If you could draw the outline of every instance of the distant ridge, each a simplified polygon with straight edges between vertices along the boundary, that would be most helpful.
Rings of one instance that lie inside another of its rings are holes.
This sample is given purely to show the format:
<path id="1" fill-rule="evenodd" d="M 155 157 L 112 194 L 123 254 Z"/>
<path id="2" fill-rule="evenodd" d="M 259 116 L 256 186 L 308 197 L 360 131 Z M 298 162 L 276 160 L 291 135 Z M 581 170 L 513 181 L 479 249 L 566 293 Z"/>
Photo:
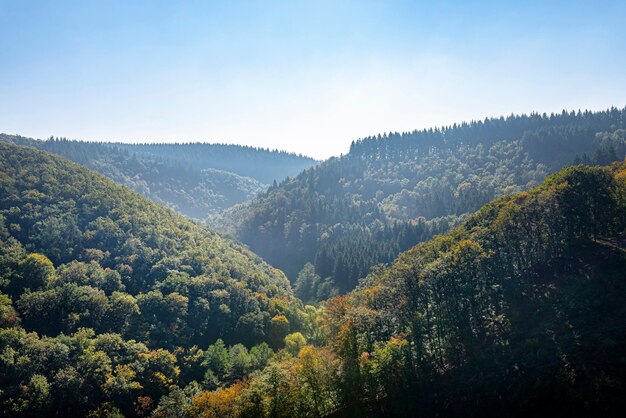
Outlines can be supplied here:
<path id="1" fill-rule="evenodd" d="M 313 263 L 317 284 L 301 295 L 305 300 L 324 298 L 333 293 L 350 291 L 378 263 L 389 263 L 402 251 L 447 229 L 497 196 L 524 191 L 541 183 L 546 176 L 569 164 L 605 164 L 622 159 L 626 153 L 626 108 L 613 108 L 602 111 L 565 111 L 553 114 L 514 115 L 404 133 L 389 133 L 354 141 L 348 154 L 338 158 L 332 158 L 271 189 L 252 200 L 229 209 L 222 215 L 210 220 L 213 226 L 235 236 L 274 265 L 284 270 L 293 283 L 307 263 Z"/>
<path id="2" fill-rule="evenodd" d="M 263 191 L 275 180 L 280 181 L 288 176 L 292 176 L 317 162 L 313 159 L 280 151 L 272 151 L 243 146 L 216 144 L 155 144 L 139 145 L 103 142 L 76 141 L 63 138 L 51 138 L 47 140 L 38 140 L 14 135 L 0 134 L 0 141 L 30 146 L 58 154 L 79 163 L 143 194 L 155 201 L 165 204 L 190 217 L 200 219 L 251 198 Z"/>

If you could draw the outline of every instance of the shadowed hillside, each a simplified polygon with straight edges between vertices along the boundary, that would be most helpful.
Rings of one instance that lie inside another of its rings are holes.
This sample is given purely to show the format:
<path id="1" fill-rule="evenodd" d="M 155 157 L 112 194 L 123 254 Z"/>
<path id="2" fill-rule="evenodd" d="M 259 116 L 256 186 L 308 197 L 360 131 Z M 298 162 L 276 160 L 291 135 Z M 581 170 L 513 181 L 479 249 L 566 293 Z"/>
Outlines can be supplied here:
<path id="1" fill-rule="evenodd" d="M 406 416 L 619 416 L 623 412 L 626 389 L 626 309 L 623 302 L 626 295 L 626 165 L 622 163 L 609 168 L 577 166 L 564 169 L 530 191 L 497 199 L 466 219 L 461 226 L 401 254 L 390 267 L 378 269 L 368 276 L 360 288 L 348 294 L 330 299 L 324 306 L 325 346 L 304 346 L 296 357 L 272 365 L 251 379 L 223 390 L 197 396 L 188 411 L 193 415 L 214 416 L 215 410 L 224 416 L 304 417 L 309 416 L 355 417 Z M 262 405 L 248 401 L 264 395 Z"/>
<path id="2" fill-rule="evenodd" d="M 308 282 L 318 283 L 299 295 L 306 300 L 320 300 L 329 296 L 329 288 L 341 293 L 352 290 L 376 263 L 389 263 L 401 252 L 459 223 L 467 215 L 498 196 L 527 190 L 540 184 L 546 176 L 571 163 L 604 164 L 623 159 L 626 154 L 626 109 L 612 109 L 601 112 L 576 112 L 547 115 L 536 114 L 487 119 L 435 129 L 372 137 L 354 142 L 348 155 L 330 159 L 273 188 L 250 201 L 227 210 L 225 214 L 212 220 L 211 225 L 233 235 L 275 266 L 282 269 L 294 284 L 306 263 L 313 263 L 315 275 L 304 272 Z"/>
<path id="3" fill-rule="evenodd" d="M 315 164 L 311 158 L 289 153 L 235 145 L 191 143 L 187 144 L 130 144 L 76 141 L 57 138 L 43 141 L 17 136 L 0 134 L 0 140 L 34 147 L 60 155 L 96 171 L 160 203 L 166 204 L 181 213 L 196 219 L 204 219 L 209 215 L 250 199 L 265 191 L 274 180 L 279 181 Z"/>

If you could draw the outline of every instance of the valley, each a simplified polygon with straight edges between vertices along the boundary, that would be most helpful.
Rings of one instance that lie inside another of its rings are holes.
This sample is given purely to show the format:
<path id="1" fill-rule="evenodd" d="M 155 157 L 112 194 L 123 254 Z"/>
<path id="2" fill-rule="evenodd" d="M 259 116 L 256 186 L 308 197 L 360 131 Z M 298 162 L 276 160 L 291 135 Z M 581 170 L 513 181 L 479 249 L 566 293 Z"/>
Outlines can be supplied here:
<path id="1" fill-rule="evenodd" d="M 128 147 L 61 140 L 38 141 L 3 135 L 0 148 L 0 411 L 7 416 L 155 416 L 252 417 L 331 416 L 500 415 L 612 413 L 624 406 L 620 389 L 626 380 L 626 370 L 616 360 L 626 355 L 624 312 L 626 257 L 626 188 L 624 108 L 605 111 L 501 118 L 406 134 L 388 134 L 356 141 L 347 155 L 330 159 L 279 182 L 210 218 L 209 227 L 155 192 L 155 185 L 178 187 L 190 174 L 165 154 L 131 153 Z M 215 167 L 200 170 L 224 188 L 243 187 L 244 179 Z M 169 178 L 141 191 L 137 178 Z M 208 187 L 201 181 L 185 192 Z M 564 405 L 551 405 L 557 397 Z"/>

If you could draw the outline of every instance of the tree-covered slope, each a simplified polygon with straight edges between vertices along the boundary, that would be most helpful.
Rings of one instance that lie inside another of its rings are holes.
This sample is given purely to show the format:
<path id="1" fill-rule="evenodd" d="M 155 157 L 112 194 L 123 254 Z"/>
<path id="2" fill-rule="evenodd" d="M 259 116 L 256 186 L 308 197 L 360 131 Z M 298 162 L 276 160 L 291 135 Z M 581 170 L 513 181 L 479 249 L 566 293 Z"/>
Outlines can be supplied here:
<path id="1" fill-rule="evenodd" d="M 314 264 L 316 275 L 307 282 L 321 283 L 323 297 L 331 277 L 332 284 L 341 292 L 352 290 L 374 264 L 391 262 L 397 254 L 459 222 L 465 214 L 473 212 L 497 196 L 523 191 L 538 185 L 548 174 L 576 161 L 603 164 L 623 158 L 626 153 L 626 109 L 612 109 L 602 112 L 576 112 L 548 115 L 535 114 L 492 119 L 435 129 L 367 138 L 353 143 L 348 154 L 311 168 L 250 201 L 227 210 L 225 214 L 212 220 L 212 225 L 234 235 L 275 266 L 283 269 L 293 282 L 307 261 Z M 307 295 L 316 293 L 314 288 Z"/>
<path id="2" fill-rule="evenodd" d="M 266 189 L 275 180 L 279 181 L 296 174 L 315 163 L 313 159 L 289 153 L 242 146 L 215 144 L 139 144 L 99 143 L 61 139 L 38 140 L 10 135 L 0 134 L 0 140 L 34 147 L 58 154 L 96 171 L 156 201 L 167 205 L 188 216 L 199 219 L 250 199 Z"/>
<path id="3" fill-rule="evenodd" d="M 317 162 L 313 159 L 302 155 L 282 151 L 248 146 L 225 144 L 185 143 L 130 144 L 114 143 L 115 146 L 132 153 L 147 155 L 176 162 L 194 169 L 212 168 L 235 173 L 241 176 L 253 178 L 264 184 L 270 184 L 274 181 L 280 181 L 290 176 L 294 176 Z"/>
<path id="4" fill-rule="evenodd" d="M 574 166 L 550 176 L 542 185 L 527 192 L 499 198 L 466 219 L 461 226 L 401 254 L 391 266 L 373 271 L 358 290 L 325 302 L 322 326 L 326 340 L 324 347 L 304 346 L 296 357 L 275 362 L 249 380 L 226 389 L 198 394 L 187 410 L 195 416 L 267 417 L 346 416 L 525 416 L 621 416 L 626 405 L 626 281 L 626 162 L 609 168 Z"/>
<path id="5" fill-rule="evenodd" d="M 140 402 L 154 403 L 178 384 L 183 386 L 193 380 L 210 387 L 223 379 L 236 377 L 267 360 L 289 332 L 302 329 L 306 317 L 299 302 L 294 297 L 285 276 L 245 248 L 188 219 L 84 167 L 46 152 L 0 141 L 0 328 L 0 415 L 47 415 L 71 412 L 74 417 L 109 401 L 126 412 L 152 408 Z M 220 340 L 235 347 L 233 362 L 255 345 L 245 365 L 227 372 L 216 370 L 210 373 L 204 349 Z"/>

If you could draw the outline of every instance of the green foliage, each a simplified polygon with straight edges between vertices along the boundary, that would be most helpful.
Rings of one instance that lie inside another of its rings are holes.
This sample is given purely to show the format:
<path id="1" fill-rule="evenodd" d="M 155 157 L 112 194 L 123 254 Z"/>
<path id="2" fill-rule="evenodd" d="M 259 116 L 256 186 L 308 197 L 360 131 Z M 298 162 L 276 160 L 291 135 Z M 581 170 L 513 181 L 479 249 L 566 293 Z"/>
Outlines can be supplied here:
<path id="1" fill-rule="evenodd" d="M 0 133 L 0 141 L 30 146 L 54 153 L 74 161 L 100 173 L 119 183 L 147 196 L 154 201 L 165 204 L 190 217 L 202 219 L 209 215 L 249 199 L 266 190 L 270 183 L 296 174 L 316 163 L 311 158 L 279 151 L 234 145 L 193 143 L 183 144 L 143 144 L 99 143 L 53 138 L 43 141 Z M 98 226 L 94 225 L 94 234 L 110 241 L 100 243 L 104 246 L 115 246 L 116 228 L 110 229 L 111 223 L 104 220 Z M 51 218 L 48 222 L 42 225 L 42 229 L 58 230 L 57 225 L 72 221 L 61 218 Z M 63 236 L 48 235 L 48 239 L 62 242 Z M 59 249 L 63 245 L 52 245 Z"/>
<path id="2" fill-rule="evenodd" d="M 15 310 L 12 305 L 12 302 L 9 296 L 4 294 L 0 293 L 0 328 L 5 328 L 12 327 L 17 325 L 19 321 Z"/>
<path id="3" fill-rule="evenodd" d="M 224 343 L 221 339 L 218 339 L 216 343 L 212 345 L 206 350 L 203 365 L 214 374 L 217 378 L 221 380 L 225 378 L 230 374 L 232 365 L 228 350 Z"/>
<path id="4" fill-rule="evenodd" d="M 579 166 L 566 168 L 528 192 L 500 198 L 482 208 L 459 227 L 401 254 L 391 266 L 373 270 L 359 289 L 322 304 L 326 348 L 302 347 L 296 359 L 290 356 L 279 359 L 242 385 L 209 396 L 206 392 L 198 396 L 189 411 L 203 413 L 218 408 L 226 416 L 304 417 L 318 416 L 618 416 L 623 411 L 626 376 L 624 338 L 626 334 L 625 309 L 626 234 L 626 162 L 609 168 Z M 287 350 L 296 351 L 291 341 L 297 334 L 286 337 Z"/>
<path id="5" fill-rule="evenodd" d="M 294 292 L 300 299 L 306 303 L 314 303 L 314 302 L 327 299 L 338 294 L 338 290 L 334 285 L 332 278 L 327 278 L 323 281 L 320 276 L 315 273 L 315 267 L 310 263 L 306 263 L 302 270 L 298 274 L 294 287 Z"/>
<path id="6" fill-rule="evenodd" d="M 229 353 L 231 368 L 231 378 L 240 379 L 247 375 L 251 368 L 252 362 L 252 358 L 248 352 L 247 348 L 241 344 L 236 344 L 230 348 Z"/>
<path id="7" fill-rule="evenodd" d="M 312 302 L 352 287 L 374 260 L 392 259 L 398 251 L 463 218 L 462 225 L 402 253 L 390 266 L 376 265 L 351 293 L 305 307 L 294 298 L 286 278 L 248 250 L 81 167 L 39 151 L 0 142 L 0 416 L 151 416 L 262 417 L 488 415 L 616 415 L 624 409 L 626 311 L 625 304 L 626 165 L 616 164 L 609 168 L 580 165 L 563 169 L 530 191 L 496 199 L 471 216 L 462 214 L 481 201 L 484 184 L 467 185 L 463 176 L 481 164 L 490 167 L 480 173 L 500 185 L 518 185 L 517 171 L 510 166 L 523 148 L 524 161 L 539 161 L 547 167 L 527 176 L 538 179 L 562 163 L 563 156 L 547 157 L 534 148 L 553 146 L 542 139 L 548 137 L 568 154 L 599 146 L 598 161 L 621 154 L 620 110 L 599 113 L 492 120 L 432 133 L 414 133 L 430 148 L 419 150 L 394 136 L 355 143 L 353 150 L 331 173 L 340 183 L 323 182 L 325 167 L 275 187 L 265 196 L 285 197 L 306 178 L 306 190 L 318 188 L 321 207 L 303 199 L 317 214 L 293 212 L 279 218 L 290 226 L 280 236 L 288 245 L 302 232 L 316 252 L 315 259 L 293 259 L 298 272 L 297 292 Z M 417 165 L 429 175 L 433 196 L 447 189 L 432 179 L 458 165 L 451 181 L 459 207 L 444 198 L 438 208 L 452 218 L 406 220 L 389 202 L 412 198 L 417 186 L 402 181 L 400 192 L 393 188 L 369 190 L 378 174 L 407 169 L 404 179 L 413 178 Z M 329 222 L 336 208 L 345 208 L 357 222 Z M 520 134 L 520 141 L 501 142 L 504 127 Z M 347 199 L 332 197 L 334 188 L 350 191 Z M 288 223 L 300 216 L 311 216 L 316 222 Z M 589 136 L 610 122 L 610 133 Z M 281 222 L 257 225 L 268 232 Z M 341 168 L 350 160 L 357 175 Z M 373 170 L 358 178 L 362 164 Z M 462 162 L 476 150 L 476 162 Z M 322 267 L 332 264 L 334 273 L 327 275 Z"/>
<path id="8" fill-rule="evenodd" d="M 250 350 L 251 361 L 252 361 L 251 367 L 256 370 L 264 368 L 267 365 L 274 355 L 274 351 L 271 349 L 267 343 L 264 342 L 254 346 Z"/>
<path id="9" fill-rule="evenodd" d="M 299 332 L 298 332 L 287 335 L 285 338 L 285 349 L 293 356 L 297 356 L 301 348 L 305 346 L 307 342 L 304 336 Z"/>
<path id="10" fill-rule="evenodd" d="M 24 293 L 16 303 L 18 310 L 23 321 L 23 326 L 28 329 L 35 330 L 43 334 L 53 336 L 62 332 L 71 333 L 82 327 L 89 327 L 100 330 L 107 327 L 103 322 L 109 310 L 109 301 L 103 291 L 89 286 L 80 286 L 73 283 L 69 283 L 41 291 Z"/>
<path id="11" fill-rule="evenodd" d="M 29 289 L 34 291 L 47 286 L 53 281 L 55 272 L 53 264 L 45 255 L 39 254 L 30 254 L 20 261 L 18 266 L 20 278 L 17 282 L 15 287 L 11 289 L 15 295 L 22 293 L 24 289 Z"/>
<path id="12" fill-rule="evenodd" d="M 61 332 L 71 332 L 81 327 L 115 331 L 147 342 L 166 346 L 204 344 L 223 338 L 254 344 L 262 340 L 274 314 L 268 301 L 275 297 L 292 298 L 289 286 L 283 275 L 237 244 L 223 239 L 214 233 L 75 165 L 34 150 L 1 143 L 0 169 L 4 174 L 1 189 L 0 208 L 5 225 L 14 225 L 13 230 L 4 229 L 3 245 L 25 247 L 31 254 L 3 261 L 2 268 L 8 272 L 2 279 L 12 282 L 3 287 L 13 297 L 28 328 L 49 335 Z M 64 237 L 62 241 L 40 237 L 40 225 L 55 216 L 59 219 L 71 219 L 76 233 L 67 241 L 66 226 L 55 224 L 56 232 L 47 231 L 45 235 Z M 136 308 L 129 298 L 113 297 L 114 292 L 126 292 L 136 298 Z M 112 302 L 126 306 L 123 310 L 111 309 Z M 52 256 L 51 260 L 36 252 Z M 58 266 L 56 274 L 52 263 Z"/>
<path id="13" fill-rule="evenodd" d="M 118 408 L 113 405 L 114 404 L 109 402 L 101 405 L 94 410 L 89 412 L 87 416 L 89 418 L 123 418 L 124 416 Z"/>
<path id="14" fill-rule="evenodd" d="M 282 269 L 293 282 L 306 263 L 312 263 L 321 278 L 331 278 L 331 285 L 343 293 L 353 290 L 374 265 L 391 263 L 399 253 L 460 223 L 465 217 L 498 196 L 524 191 L 536 186 L 549 174 L 574 161 L 579 154 L 598 155 L 594 162 L 604 164 L 623 159 L 626 154 L 626 109 L 613 108 L 602 112 L 576 112 L 546 115 L 535 114 L 488 119 L 428 130 L 380 135 L 355 141 L 347 155 L 331 159 L 307 170 L 252 200 L 232 208 L 210 221 L 213 226 L 236 237 L 272 264 Z M 317 297 L 304 292 L 304 300 L 319 300 L 326 296 Z"/>
<path id="15" fill-rule="evenodd" d="M 189 387 L 195 381 L 200 384 L 213 373 L 206 386 L 229 384 L 266 365 L 274 355 L 268 344 L 275 329 L 271 317 L 286 318 L 280 337 L 297 330 L 298 318 L 305 316 L 299 301 L 294 297 L 284 275 L 241 246 L 89 170 L 42 151 L 0 142 L 0 343 L 0 416 L 43 415 L 113 416 L 170 412 L 173 399 L 191 399 L 195 393 Z M 222 363 L 206 362 L 222 344 L 226 354 Z M 168 396 L 159 410 L 159 399 Z M 233 345 L 227 349 L 223 341 Z"/>
<path id="16" fill-rule="evenodd" d="M 176 387 L 170 391 L 168 395 L 164 396 L 159 402 L 158 406 L 154 411 L 152 416 L 155 418 L 186 418 L 189 416 L 186 412 L 192 405 L 193 399 L 200 394 L 201 390 L 200 386 L 193 381 L 191 384 L 182 389 L 178 387 Z"/>
<path id="17" fill-rule="evenodd" d="M 288 319 L 285 315 L 280 314 L 275 316 L 271 320 L 270 327 L 268 333 L 268 342 L 273 349 L 279 349 L 283 344 L 285 336 L 288 334 L 290 327 L 290 323 Z"/>

